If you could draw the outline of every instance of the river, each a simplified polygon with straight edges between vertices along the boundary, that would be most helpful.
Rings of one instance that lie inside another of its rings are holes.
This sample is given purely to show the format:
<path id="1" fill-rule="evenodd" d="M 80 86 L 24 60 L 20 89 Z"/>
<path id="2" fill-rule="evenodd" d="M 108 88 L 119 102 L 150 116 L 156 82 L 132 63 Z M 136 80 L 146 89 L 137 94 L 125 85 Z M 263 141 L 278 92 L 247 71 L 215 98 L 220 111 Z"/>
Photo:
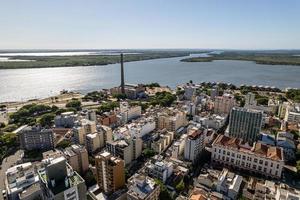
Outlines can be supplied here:
<path id="1" fill-rule="evenodd" d="M 300 88 L 300 66 L 272 65 L 262 65 L 247 61 L 220 61 L 191 63 L 185 62 L 180 62 L 182 58 L 169 58 L 140 61 L 125 63 L 125 79 L 126 83 L 144 83 L 157 82 L 163 85 L 174 87 L 179 84 L 192 80 L 195 82 L 211 81 L 218 82 L 229 82 L 234 84 L 265 85 L 283 88 L 289 87 Z M 120 84 L 120 64 L 111 64 L 113 65 L 98 66 L 46 68 L 34 69 L 12 69 L 0 70 L 0 102 L 13 101 L 22 101 L 35 98 L 41 98 L 56 95 L 63 89 L 85 93 L 91 91 L 112 87 Z"/>

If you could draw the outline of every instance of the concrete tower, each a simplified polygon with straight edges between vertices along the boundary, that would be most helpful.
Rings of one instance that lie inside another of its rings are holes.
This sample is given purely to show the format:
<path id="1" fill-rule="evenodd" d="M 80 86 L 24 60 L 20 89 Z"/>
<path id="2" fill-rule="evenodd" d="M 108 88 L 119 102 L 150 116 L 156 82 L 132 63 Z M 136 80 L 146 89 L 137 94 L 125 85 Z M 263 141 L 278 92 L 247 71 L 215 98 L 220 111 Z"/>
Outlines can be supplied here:
<path id="1" fill-rule="evenodd" d="M 121 64 L 121 90 L 122 94 L 125 94 L 125 89 L 124 86 L 125 88 L 124 84 L 125 86 L 124 79 L 124 70 L 123 57 L 123 53 L 121 53 L 121 62 L 120 60 Z"/>

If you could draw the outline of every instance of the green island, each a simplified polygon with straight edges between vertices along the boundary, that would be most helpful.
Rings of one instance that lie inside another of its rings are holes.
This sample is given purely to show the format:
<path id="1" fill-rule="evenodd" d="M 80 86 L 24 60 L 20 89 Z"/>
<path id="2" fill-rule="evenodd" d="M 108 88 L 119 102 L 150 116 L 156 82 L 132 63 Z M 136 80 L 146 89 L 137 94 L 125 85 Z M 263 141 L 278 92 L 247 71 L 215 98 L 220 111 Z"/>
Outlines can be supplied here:
<path id="1" fill-rule="evenodd" d="M 23 60 L 28 60 L 30 61 L 19 62 L 9 61 L 4 61 L 0 62 L 0 69 L 7 69 L 30 68 L 36 68 L 59 67 L 65 67 L 84 66 L 105 65 L 119 63 L 120 61 L 120 55 L 80 55 L 76 56 L 71 56 L 10 56 L 9 58 L 12 60 L 16 59 Z M 193 51 L 141 51 L 134 54 L 124 54 L 124 62 L 138 61 L 145 60 L 165 58 L 180 57 L 187 56 L 191 53 L 196 53 Z M 196 52 L 198 53 L 204 53 L 203 52 Z"/>
<path id="2" fill-rule="evenodd" d="M 209 53 L 210 57 L 195 57 L 187 58 L 180 60 L 183 62 L 211 62 L 215 60 L 235 60 L 248 61 L 252 61 L 258 64 L 275 65 L 291 65 L 300 66 L 300 56 L 296 56 L 296 55 L 300 55 L 299 51 L 228 51 L 218 54 L 210 54 Z"/>

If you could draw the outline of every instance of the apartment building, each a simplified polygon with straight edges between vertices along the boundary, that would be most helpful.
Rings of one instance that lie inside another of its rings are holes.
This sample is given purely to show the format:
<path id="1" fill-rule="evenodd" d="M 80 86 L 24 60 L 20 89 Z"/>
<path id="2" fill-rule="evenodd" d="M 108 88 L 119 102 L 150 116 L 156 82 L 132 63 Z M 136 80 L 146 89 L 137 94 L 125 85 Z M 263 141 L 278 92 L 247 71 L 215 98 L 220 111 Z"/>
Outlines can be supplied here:
<path id="1" fill-rule="evenodd" d="M 248 142 L 251 144 L 256 141 L 260 133 L 263 121 L 263 115 L 262 111 L 255 110 L 237 107 L 234 107 L 231 111 L 229 121 L 229 136 L 234 137 L 236 137 L 242 139 L 246 142 Z"/>
<path id="2" fill-rule="evenodd" d="M 74 137 L 75 143 L 83 145 L 87 144 L 86 143 L 86 135 L 92 133 L 96 132 L 96 123 L 93 121 L 88 120 L 84 119 L 82 119 L 79 123 L 79 124 L 75 126 L 72 130 Z"/>
<path id="3" fill-rule="evenodd" d="M 215 97 L 214 102 L 214 113 L 219 114 L 229 114 L 232 108 L 235 106 L 236 102 L 234 96 L 230 94 L 224 94 L 223 96 L 219 96 Z"/>
<path id="4" fill-rule="evenodd" d="M 188 132 L 187 137 L 185 141 L 184 154 L 184 158 L 187 160 L 194 162 L 196 162 L 197 159 L 205 147 L 204 145 L 205 131 L 204 129 L 201 129 L 194 127 L 188 130 Z"/>
<path id="5" fill-rule="evenodd" d="M 87 151 L 85 147 L 80 145 L 71 145 L 71 147 L 69 147 L 65 148 L 64 153 L 65 157 L 72 168 L 74 170 L 81 174 L 84 174 L 89 168 L 88 152 Z"/>
<path id="6" fill-rule="evenodd" d="M 101 125 L 99 126 L 98 124 L 97 128 L 97 132 L 88 134 L 86 137 L 86 147 L 89 153 L 91 154 L 105 147 L 107 141 L 112 141 L 113 137 L 112 134 L 112 130 L 110 127 Z"/>
<path id="7" fill-rule="evenodd" d="M 104 152 L 102 153 L 101 153 L 95 157 L 96 177 L 97 182 L 101 190 L 105 192 L 106 193 L 112 193 L 120 189 L 125 186 L 125 179 L 124 162 L 123 160 L 113 156 L 113 155 L 108 152 Z"/>
<path id="8" fill-rule="evenodd" d="M 127 200 L 158 200 L 159 198 L 160 191 L 160 187 L 159 185 L 155 183 L 154 179 L 151 178 L 147 176 L 140 174 L 134 174 L 128 181 L 128 187 L 127 196 Z"/>
<path id="9" fill-rule="evenodd" d="M 174 132 L 181 127 L 187 125 L 187 121 L 186 114 L 185 112 L 174 109 L 168 108 L 170 109 L 166 109 L 162 112 L 157 113 L 157 128 L 160 129 L 167 129 L 168 131 L 172 131 Z"/>
<path id="10" fill-rule="evenodd" d="M 228 137 L 224 135 L 219 135 L 213 143 L 212 146 L 212 153 L 211 158 L 213 163 L 217 165 L 223 165 L 228 166 L 239 169 L 245 170 L 262 175 L 269 177 L 275 178 L 279 178 L 281 177 L 284 164 L 284 156 L 282 148 L 275 147 L 266 145 L 258 142 L 251 146 L 247 144 L 240 139 L 236 138 Z"/>
<path id="11" fill-rule="evenodd" d="M 46 129 L 39 126 L 27 126 L 20 131 L 18 132 L 18 136 L 20 143 L 20 145 L 21 149 L 30 150 L 49 150 L 54 148 L 55 146 L 56 141 L 55 134 L 52 130 L 53 129 Z"/>
<path id="12" fill-rule="evenodd" d="M 182 134 L 180 138 L 175 142 L 174 143 L 172 146 L 172 158 L 178 159 L 184 152 L 185 144 L 186 140 L 188 135 L 186 134 Z"/>
<path id="13" fill-rule="evenodd" d="M 142 140 L 139 138 L 130 138 L 125 140 L 109 141 L 106 144 L 106 150 L 112 154 L 112 155 L 120 158 L 124 161 L 126 165 L 130 164 L 132 161 L 133 160 L 137 159 L 141 154 L 142 152 Z"/>
<path id="14" fill-rule="evenodd" d="M 141 112 L 142 112 L 141 106 L 130 106 L 128 102 L 121 102 L 120 105 L 119 111 L 120 113 L 122 124 L 126 124 L 129 121 L 133 119 L 135 119 L 141 116 Z"/>
<path id="15" fill-rule="evenodd" d="M 165 129 L 158 131 L 156 135 L 155 133 L 154 139 L 151 144 L 151 148 L 157 153 L 159 154 L 166 150 L 173 141 L 174 139 L 174 132 L 168 131 Z"/>
<path id="16" fill-rule="evenodd" d="M 72 128 L 75 124 L 76 120 L 77 122 L 78 116 L 78 115 L 73 112 L 66 112 L 62 113 L 54 118 L 55 127 L 58 128 Z"/>

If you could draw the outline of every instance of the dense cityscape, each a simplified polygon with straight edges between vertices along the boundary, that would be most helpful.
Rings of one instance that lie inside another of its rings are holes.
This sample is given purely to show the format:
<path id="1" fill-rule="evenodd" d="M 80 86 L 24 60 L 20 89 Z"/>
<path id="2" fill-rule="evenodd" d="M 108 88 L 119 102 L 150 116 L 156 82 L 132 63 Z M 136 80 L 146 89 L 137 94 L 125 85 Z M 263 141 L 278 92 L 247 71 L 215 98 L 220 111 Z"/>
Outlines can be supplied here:
<path id="1" fill-rule="evenodd" d="M 240 200 L 253 199 L 296 200 L 300 199 L 300 147 L 299 143 L 300 119 L 300 89 L 287 88 L 283 90 L 275 87 L 254 85 L 242 85 L 238 86 L 228 83 L 206 82 L 198 83 L 188 80 L 174 89 L 155 83 L 125 84 L 123 57 L 121 53 L 121 85 L 116 87 L 83 94 L 63 90 L 58 96 L 24 102 L 1 103 L 1 142 L 1 185 L 3 199 L 13 200 L 64 199 L 97 200 L 108 199 L 149 200 L 162 199 L 192 200 L 217 199 Z"/>

